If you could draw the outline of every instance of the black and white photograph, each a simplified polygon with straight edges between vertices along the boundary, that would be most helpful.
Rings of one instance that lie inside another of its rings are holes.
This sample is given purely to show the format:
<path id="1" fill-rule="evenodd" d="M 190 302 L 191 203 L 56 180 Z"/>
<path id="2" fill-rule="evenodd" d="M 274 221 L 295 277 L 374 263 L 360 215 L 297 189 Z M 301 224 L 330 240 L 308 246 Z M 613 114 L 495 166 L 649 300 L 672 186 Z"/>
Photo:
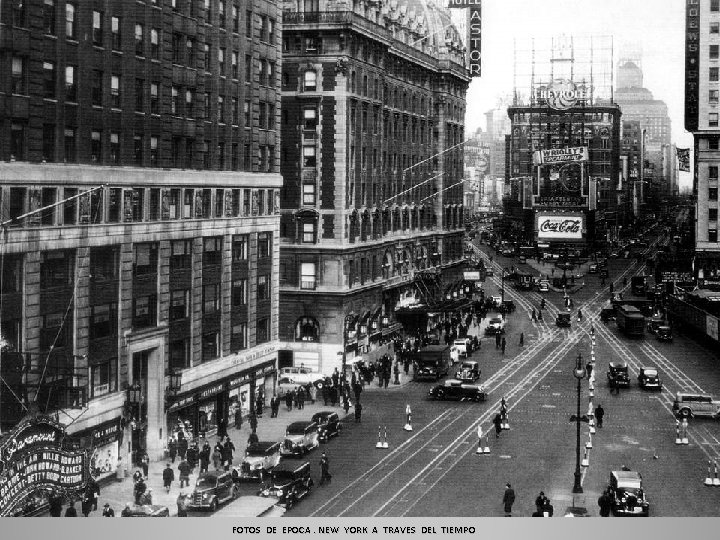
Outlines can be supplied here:
<path id="1" fill-rule="evenodd" d="M 0 0 L 0 517 L 148 517 L 233 518 L 209 534 L 328 535 L 477 536 L 488 531 L 479 518 L 720 517 L 720 202 L 720 0 Z M 499 519 L 496 528 L 520 521 Z"/>

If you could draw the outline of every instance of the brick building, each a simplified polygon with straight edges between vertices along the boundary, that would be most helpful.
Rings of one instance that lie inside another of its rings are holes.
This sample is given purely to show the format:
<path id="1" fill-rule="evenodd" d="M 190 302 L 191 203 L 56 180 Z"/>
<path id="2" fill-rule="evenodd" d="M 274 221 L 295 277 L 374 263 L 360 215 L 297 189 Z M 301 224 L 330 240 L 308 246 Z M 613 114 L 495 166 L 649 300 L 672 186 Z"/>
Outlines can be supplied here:
<path id="1" fill-rule="evenodd" d="M 281 271 L 280 365 L 302 363 L 328 373 L 342 364 L 343 350 L 351 356 L 382 351 L 380 344 L 395 328 L 395 308 L 432 300 L 457 279 L 462 258 L 463 212 L 463 157 L 465 94 L 470 79 L 464 66 L 463 44 L 444 7 L 416 0 L 388 4 L 366 1 L 350 3 L 322 0 L 318 2 L 284 2 L 283 21 L 282 122 Z"/>
<path id="2" fill-rule="evenodd" d="M 161 458 L 169 434 L 182 422 L 190 436 L 221 430 L 236 402 L 247 413 L 259 387 L 271 394 L 275 383 L 277 337 L 279 238 L 279 141 L 275 129 L 279 112 L 280 39 L 278 6 L 273 1 L 173 0 L 72 2 L 64 0 L 3 1 L 0 16 L 0 69 L 5 75 L 0 83 L 0 196 L 0 219 L 3 223 L 1 328 L 4 345 L 0 372 L 11 387 L 0 392 L 0 427 L 7 428 L 32 406 L 57 415 L 69 434 L 94 451 L 92 471 L 105 474 L 117 459 L 146 449 L 152 458 Z"/>

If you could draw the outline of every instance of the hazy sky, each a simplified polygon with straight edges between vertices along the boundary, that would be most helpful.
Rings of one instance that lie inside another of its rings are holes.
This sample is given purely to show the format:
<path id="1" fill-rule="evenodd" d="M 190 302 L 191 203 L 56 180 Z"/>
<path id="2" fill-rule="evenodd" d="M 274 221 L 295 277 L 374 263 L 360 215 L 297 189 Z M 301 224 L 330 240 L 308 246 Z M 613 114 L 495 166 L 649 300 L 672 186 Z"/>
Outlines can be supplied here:
<path id="1" fill-rule="evenodd" d="M 566 35 L 614 35 L 615 64 L 622 53 L 626 43 L 641 48 L 645 87 L 652 91 L 655 98 L 667 102 L 672 123 L 672 140 L 679 146 L 692 148 L 692 136 L 684 130 L 684 43 L 685 1 L 679 0 L 482 0 L 482 76 L 472 80 L 467 96 L 466 133 L 470 134 L 478 127 L 485 128 L 485 112 L 496 105 L 499 97 L 512 94 L 513 82 L 513 38 L 519 38 Z M 681 182 L 685 186 L 691 181 L 688 173 L 682 173 Z"/>

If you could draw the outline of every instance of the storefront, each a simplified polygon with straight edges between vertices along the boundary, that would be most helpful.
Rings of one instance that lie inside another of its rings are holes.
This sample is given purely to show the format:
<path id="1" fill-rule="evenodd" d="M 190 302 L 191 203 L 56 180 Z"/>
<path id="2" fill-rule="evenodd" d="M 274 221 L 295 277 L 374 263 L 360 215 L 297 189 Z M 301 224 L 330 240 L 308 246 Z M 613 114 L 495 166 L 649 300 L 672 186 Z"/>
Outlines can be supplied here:
<path id="1" fill-rule="evenodd" d="M 119 453 L 123 440 L 123 431 L 121 427 L 120 416 L 112 420 L 102 423 L 94 427 L 72 435 L 73 446 L 77 449 L 85 451 L 89 457 L 89 472 L 97 481 L 101 481 L 115 474 Z"/>
<path id="2" fill-rule="evenodd" d="M 0 517 L 36 515 L 42 508 L 46 507 L 48 498 L 54 492 L 69 496 L 77 496 L 85 487 L 89 474 L 87 457 L 85 452 L 72 449 L 66 442 L 64 427 L 49 417 L 36 416 L 25 418 L 10 432 L 0 438 Z"/>

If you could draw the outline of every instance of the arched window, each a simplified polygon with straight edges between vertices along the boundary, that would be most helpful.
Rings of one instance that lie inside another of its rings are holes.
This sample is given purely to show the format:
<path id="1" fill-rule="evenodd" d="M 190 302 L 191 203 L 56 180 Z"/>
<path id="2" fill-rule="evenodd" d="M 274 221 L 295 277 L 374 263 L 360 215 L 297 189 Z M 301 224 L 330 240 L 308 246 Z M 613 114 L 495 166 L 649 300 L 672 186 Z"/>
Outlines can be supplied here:
<path id="1" fill-rule="evenodd" d="M 313 70 L 308 70 L 304 72 L 303 85 L 303 89 L 306 91 L 315 91 L 317 87 L 317 73 Z"/>
<path id="2" fill-rule="evenodd" d="M 295 341 L 318 342 L 319 340 L 319 327 L 317 322 L 314 318 L 308 317 L 302 317 L 298 319 L 295 328 Z"/>

